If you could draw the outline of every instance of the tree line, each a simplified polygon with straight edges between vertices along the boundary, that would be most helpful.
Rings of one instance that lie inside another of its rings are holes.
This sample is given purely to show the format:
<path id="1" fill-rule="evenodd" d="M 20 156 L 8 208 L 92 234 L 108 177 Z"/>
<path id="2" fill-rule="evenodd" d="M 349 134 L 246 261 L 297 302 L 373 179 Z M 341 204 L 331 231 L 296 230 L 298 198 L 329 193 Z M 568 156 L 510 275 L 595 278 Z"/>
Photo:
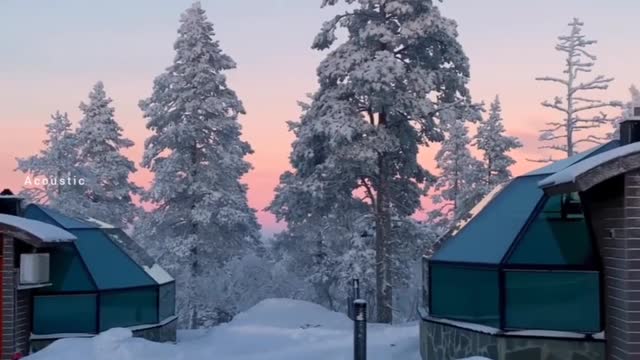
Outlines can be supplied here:
<path id="1" fill-rule="evenodd" d="M 361 278 L 364 296 L 374 305 L 374 319 L 382 323 L 413 318 L 418 298 L 420 256 L 469 213 L 470 209 L 494 188 L 511 180 L 512 151 L 523 146 L 517 138 L 506 134 L 500 100 L 497 95 L 487 110 L 471 98 L 469 60 L 458 40 L 457 23 L 443 16 L 432 0 L 362 0 L 357 3 L 347 0 L 350 9 L 326 21 L 311 47 L 328 53 L 317 69 L 318 89 L 301 104 L 301 118 L 288 124 L 295 137 L 290 154 L 291 170 L 283 172 L 268 210 L 288 227 L 268 240 L 262 239 L 255 211 L 247 203 L 247 185 L 240 180 L 252 167 L 245 157 L 253 152 L 250 144 L 241 140 L 242 128 L 237 119 L 246 112 L 242 102 L 228 84 L 225 73 L 237 65 L 222 49 L 200 3 L 195 3 L 181 15 L 173 63 L 154 80 L 152 95 L 139 103 L 149 131 L 140 165 L 154 175 L 148 190 L 128 180 L 137 166 L 121 153 L 134 144 L 124 136 L 102 81 L 97 83 L 80 106 L 82 116 L 76 129 L 66 113 L 54 112 L 40 153 L 18 160 L 17 169 L 35 176 L 85 177 L 85 186 L 43 186 L 24 189 L 23 195 L 74 216 L 95 218 L 129 230 L 178 281 L 178 312 L 182 327 L 196 328 L 223 322 L 264 297 L 280 296 L 311 300 L 343 312 L 350 279 Z M 560 83 L 566 88 L 566 99 L 559 97 L 542 105 L 563 112 L 564 119 L 548 123 L 541 136 L 542 141 L 565 143 L 544 146 L 570 157 L 581 143 L 602 141 L 599 133 L 590 132 L 584 140 L 576 140 L 575 133 L 617 122 L 603 113 L 591 118 L 577 115 L 609 107 L 623 107 L 621 102 L 603 102 L 585 97 L 580 92 L 606 89 L 612 79 L 600 76 L 589 82 L 578 82 L 578 77 L 591 71 L 595 57 L 584 49 L 594 42 L 583 38 L 580 20 L 573 21 L 570 35 L 561 37 L 557 49 L 567 54 L 566 78 L 544 77 L 539 80 Z M 421 149 L 434 143 L 441 145 L 435 159 L 436 175 L 417 161 Z M 421 221 L 415 215 L 424 212 L 422 200 L 430 196 L 434 205 Z M 340 0 L 322 0 L 322 7 L 336 5 Z M 139 207 L 136 198 L 149 205 L 149 212 Z M 339 42 L 338 29 L 346 31 L 346 40 Z M 638 90 L 631 91 L 638 101 Z"/>

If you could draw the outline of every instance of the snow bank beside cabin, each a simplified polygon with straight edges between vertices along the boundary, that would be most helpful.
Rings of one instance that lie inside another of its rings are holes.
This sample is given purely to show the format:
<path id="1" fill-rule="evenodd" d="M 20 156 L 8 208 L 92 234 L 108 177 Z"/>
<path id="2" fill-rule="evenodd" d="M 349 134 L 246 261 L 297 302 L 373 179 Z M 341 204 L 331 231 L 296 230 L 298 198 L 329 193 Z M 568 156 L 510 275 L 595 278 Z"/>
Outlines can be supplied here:
<path id="1" fill-rule="evenodd" d="M 262 302 L 245 312 L 238 315 L 229 323 L 206 330 L 186 331 L 180 333 L 178 344 L 160 344 L 133 337 L 128 329 L 112 329 L 94 338 L 59 340 L 43 350 L 26 358 L 32 360 L 230 360 L 343 360 L 352 358 L 352 323 L 345 315 L 330 311 L 318 305 L 306 302 L 286 299 L 270 299 Z M 370 324 L 368 328 L 369 335 L 368 360 L 419 360 L 418 326 L 414 324 L 395 326 Z"/>

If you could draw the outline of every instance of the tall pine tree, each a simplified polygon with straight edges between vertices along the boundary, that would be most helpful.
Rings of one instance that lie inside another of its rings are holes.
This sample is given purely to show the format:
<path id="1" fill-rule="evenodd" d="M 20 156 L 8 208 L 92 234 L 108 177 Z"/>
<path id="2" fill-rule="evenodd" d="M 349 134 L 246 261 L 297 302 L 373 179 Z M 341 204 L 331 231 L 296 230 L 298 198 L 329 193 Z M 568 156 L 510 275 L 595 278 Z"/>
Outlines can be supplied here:
<path id="1" fill-rule="evenodd" d="M 620 122 L 632 116 L 634 107 L 640 106 L 640 91 L 635 85 L 631 85 L 629 90 L 631 99 L 630 101 L 625 103 L 622 110 L 622 113 L 617 117 L 612 120 L 613 131 L 607 134 L 607 140 L 620 139 Z"/>
<path id="2" fill-rule="evenodd" d="M 445 139 L 436 155 L 437 167 L 441 172 L 434 186 L 436 193 L 434 197 L 434 203 L 440 205 L 433 215 L 440 215 L 444 225 L 450 220 L 454 223 L 463 218 L 468 212 L 483 196 L 486 192 L 481 176 L 484 166 L 482 162 L 473 157 L 470 151 L 471 140 L 468 134 L 467 120 L 476 120 L 471 118 L 468 109 L 459 109 L 453 108 L 442 111 L 443 126 L 445 133 Z"/>
<path id="3" fill-rule="evenodd" d="M 112 99 L 107 96 L 102 82 L 97 82 L 90 93 L 88 103 L 80 103 L 80 109 L 83 115 L 76 133 L 79 160 L 86 182 L 83 200 L 76 209 L 79 215 L 92 217 L 123 228 L 131 226 L 139 209 L 134 205 L 132 197 L 140 192 L 140 188 L 129 179 L 130 175 L 136 171 L 135 164 L 122 154 L 122 150 L 132 147 L 134 143 L 122 135 L 123 130 L 114 118 L 115 109 L 111 105 Z"/>
<path id="4" fill-rule="evenodd" d="M 228 86 L 224 72 L 236 68 L 235 62 L 221 50 L 213 29 L 199 3 L 195 3 L 182 15 L 174 48 L 176 53 L 173 64 L 155 79 L 152 96 L 139 102 L 152 134 L 146 141 L 142 165 L 153 172 L 154 180 L 144 198 L 155 206 L 150 217 L 154 231 L 150 239 L 164 251 L 161 262 L 178 273 L 181 297 L 179 307 L 184 326 L 197 327 L 207 321 L 207 317 L 215 316 L 216 305 L 209 302 L 197 286 L 215 280 L 215 270 L 230 258 L 259 244 L 259 227 L 254 210 L 247 205 L 247 185 L 241 183 L 241 177 L 251 170 L 251 165 L 243 158 L 252 152 L 250 145 L 240 139 L 242 129 L 237 117 L 245 111 L 235 92 Z"/>
<path id="5" fill-rule="evenodd" d="M 516 137 L 506 135 L 502 115 L 502 110 L 499 96 L 497 96 L 491 105 L 488 118 L 480 123 L 475 139 L 475 145 L 483 154 L 485 173 L 482 180 L 486 187 L 486 192 L 489 192 L 498 185 L 504 183 L 513 177 L 509 168 L 516 162 L 508 153 L 513 150 L 523 146 Z"/>
<path id="6" fill-rule="evenodd" d="M 17 170 L 29 174 L 32 185 L 35 179 L 48 179 L 47 185 L 39 186 L 29 186 L 22 191 L 21 195 L 33 202 L 46 203 L 66 213 L 75 213 L 72 209 L 82 199 L 84 190 L 78 182 L 82 177 L 82 172 L 78 163 L 77 141 L 73 132 L 72 125 L 67 114 L 58 112 L 51 116 L 51 122 L 46 125 L 47 138 L 43 142 L 44 147 L 37 155 L 17 159 Z"/>
<path id="7" fill-rule="evenodd" d="M 443 17 L 431 0 L 362 0 L 357 2 L 346 0 L 355 7 L 325 23 L 312 46 L 318 50 L 328 50 L 336 44 L 338 27 L 347 30 L 346 42 L 336 46 L 321 63 L 317 71 L 320 86 L 302 122 L 309 124 L 294 128 L 297 138 L 290 156 L 294 171 L 283 176 L 276 198 L 276 203 L 284 204 L 287 221 L 304 221 L 311 216 L 325 216 L 342 204 L 360 200 L 366 204 L 375 224 L 376 288 L 376 317 L 378 322 L 391 322 L 393 317 L 393 256 L 398 239 L 393 223 L 406 220 L 420 207 L 420 198 L 425 194 L 432 177 L 417 161 L 418 147 L 443 138 L 437 122 L 443 104 L 466 102 L 468 95 L 466 86 L 469 74 L 468 60 L 458 42 L 455 22 Z M 308 194 L 303 198 L 313 203 L 300 205 L 300 201 L 288 203 L 279 199 L 289 186 L 295 192 Z M 337 5 L 340 0 L 324 0 L 322 6 Z M 313 205 L 313 213 L 307 212 Z"/>

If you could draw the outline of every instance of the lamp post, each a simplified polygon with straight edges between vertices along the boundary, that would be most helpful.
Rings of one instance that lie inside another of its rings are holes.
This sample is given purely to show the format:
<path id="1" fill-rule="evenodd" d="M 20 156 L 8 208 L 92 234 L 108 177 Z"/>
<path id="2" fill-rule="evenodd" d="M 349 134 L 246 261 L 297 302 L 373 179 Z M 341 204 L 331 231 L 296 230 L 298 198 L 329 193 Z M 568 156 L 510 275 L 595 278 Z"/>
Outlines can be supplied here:
<path id="1" fill-rule="evenodd" d="M 361 299 L 357 299 L 353 302 L 354 314 L 354 360 L 366 360 L 367 356 L 366 348 L 367 338 L 367 302 Z"/>

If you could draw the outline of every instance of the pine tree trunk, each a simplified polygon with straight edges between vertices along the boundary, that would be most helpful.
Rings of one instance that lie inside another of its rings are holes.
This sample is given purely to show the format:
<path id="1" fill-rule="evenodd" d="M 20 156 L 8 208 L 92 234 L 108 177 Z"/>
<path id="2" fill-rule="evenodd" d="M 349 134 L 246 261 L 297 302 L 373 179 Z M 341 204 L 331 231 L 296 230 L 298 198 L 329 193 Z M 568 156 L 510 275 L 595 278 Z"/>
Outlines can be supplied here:
<path id="1" fill-rule="evenodd" d="M 196 306 L 193 302 L 193 300 L 190 300 L 190 305 L 189 305 L 191 310 L 189 316 L 190 314 L 189 325 L 189 329 L 196 329 L 197 327 L 197 320 L 198 316 L 197 313 Z"/>
<path id="2" fill-rule="evenodd" d="M 190 323 L 190 329 L 196 329 L 199 321 L 197 307 L 200 299 L 196 299 L 197 295 L 194 286 L 200 275 L 198 247 L 199 225 L 191 218 L 190 230 L 191 241 L 189 253 L 190 262 L 189 267 L 191 284 L 189 284 L 191 289 L 189 301 L 190 301 L 192 308 Z M 192 168 L 190 174 L 192 183 L 197 176 L 197 145 L 193 144 L 191 151 L 191 160 Z M 192 214 L 196 207 L 196 198 L 192 198 L 191 210 Z"/>
<path id="3" fill-rule="evenodd" d="M 392 296 L 390 256 L 391 220 L 387 190 L 388 180 L 381 180 L 378 191 L 378 203 L 376 211 L 376 241 L 375 245 L 376 251 L 376 285 L 377 321 L 381 323 L 392 323 Z"/>
<path id="4" fill-rule="evenodd" d="M 379 176 L 375 214 L 376 222 L 376 240 L 375 244 L 376 256 L 376 287 L 377 321 L 381 323 L 392 323 L 393 318 L 392 307 L 392 302 L 393 296 L 392 292 L 391 265 L 391 244 L 392 236 L 391 232 L 390 181 L 389 166 L 386 154 L 381 154 L 378 160 L 379 172 Z M 379 119 L 379 126 L 386 126 L 386 113 L 381 113 Z"/>

